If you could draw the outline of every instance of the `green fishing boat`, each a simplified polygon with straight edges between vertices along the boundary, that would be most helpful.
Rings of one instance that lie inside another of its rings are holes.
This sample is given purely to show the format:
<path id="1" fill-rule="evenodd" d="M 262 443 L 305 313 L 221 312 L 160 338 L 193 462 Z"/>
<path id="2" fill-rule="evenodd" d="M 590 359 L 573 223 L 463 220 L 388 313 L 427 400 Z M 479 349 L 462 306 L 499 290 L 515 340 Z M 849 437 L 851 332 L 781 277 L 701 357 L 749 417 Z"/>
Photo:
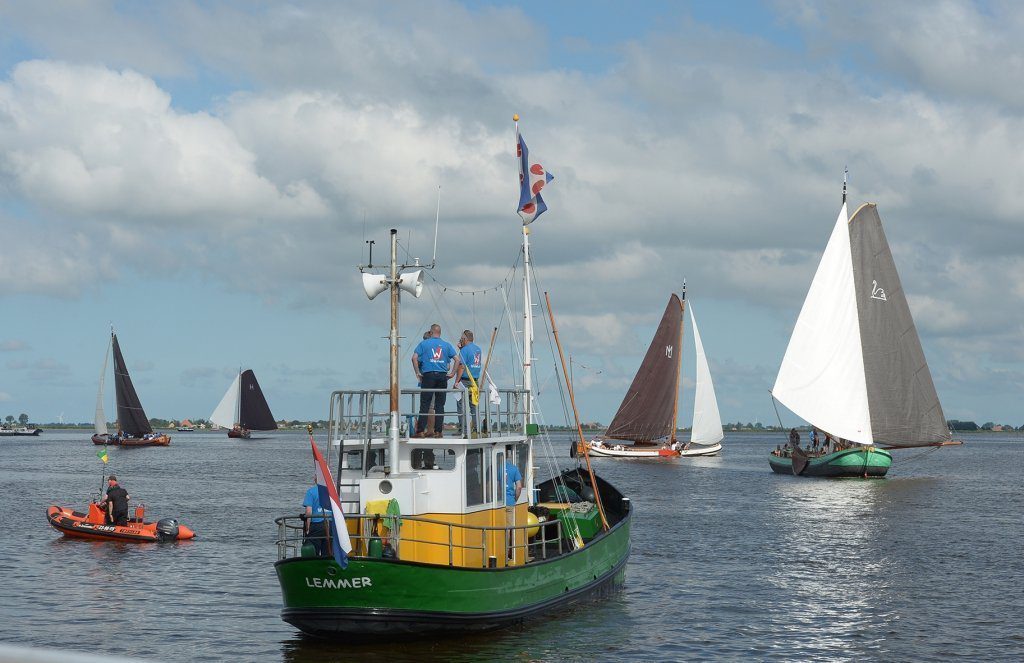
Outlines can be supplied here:
<path id="1" fill-rule="evenodd" d="M 544 443 L 532 391 L 533 319 L 528 223 L 536 214 L 523 221 L 523 313 L 521 387 L 497 389 L 483 361 L 476 414 L 470 408 L 473 390 L 463 392 L 457 411 L 463 430 L 450 436 L 443 428 L 444 408 L 428 417 L 416 407 L 425 395 L 444 393 L 451 403 L 457 389 L 399 388 L 399 304 L 402 291 L 418 298 L 423 288 L 423 265 L 398 265 L 396 230 L 391 230 L 390 272 L 381 276 L 362 266 L 364 288 L 369 299 L 388 291 L 391 301 L 389 389 L 335 390 L 330 399 L 328 462 L 335 466 L 336 490 L 345 525 L 335 540 L 348 539 L 347 558 L 328 554 L 334 544 L 303 533 L 304 522 L 297 514 L 279 517 L 276 570 L 283 597 L 282 619 L 308 634 L 350 642 L 475 632 L 503 627 L 564 609 L 568 604 L 609 594 L 623 584 L 630 547 L 631 502 L 612 485 L 594 474 L 585 453 L 569 470 L 558 470 L 550 460 L 535 461 L 534 444 Z M 526 172 L 527 152 L 520 140 L 520 155 Z M 539 464 L 549 468 L 546 478 L 536 476 Z M 434 419 L 434 436 L 423 434 L 430 421 Z M 516 476 L 521 476 L 521 492 L 513 490 Z M 528 169 L 536 177 L 538 165 Z"/>
<path id="2" fill-rule="evenodd" d="M 848 218 L 845 181 L 842 206 L 790 339 L 771 395 L 815 428 L 815 442 L 802 448 L 794 429 L 790 440 L 769 455 L 769 463 L 774 472 L 810 477 L 884 477 L 893 461 L 889 450 L 955 444 L 950 433 L 875 204 L 864 204 Z M 818 448 L 817 431 L 824 433 L 824 445 Z"/>

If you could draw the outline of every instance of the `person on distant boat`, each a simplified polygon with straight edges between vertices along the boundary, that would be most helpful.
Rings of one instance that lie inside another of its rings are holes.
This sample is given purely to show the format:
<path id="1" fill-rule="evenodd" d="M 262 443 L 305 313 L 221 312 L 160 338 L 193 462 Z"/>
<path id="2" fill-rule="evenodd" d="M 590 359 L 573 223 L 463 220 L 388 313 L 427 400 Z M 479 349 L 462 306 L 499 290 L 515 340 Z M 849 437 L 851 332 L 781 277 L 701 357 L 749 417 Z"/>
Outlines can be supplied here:
<path id="1" fill-rule="evenodd" d="M 108 476 L 108 487 L 106 491 L 106 496 L 101 505 L 106 511 L 108 519 L 108 523 L 117 526 L 127 525 L 128 519 L 128 503 L 130 496 L 124 488 L 120 486 L 115 475 Z"/>
<path id="2" fill-rule="evenodd" d="M 324 556 L 328 555 L 327 528 L 324 516 L 326 512 L 320 502 L 319 490 L 314 476 L 314 485 L 307 490 L 302 504 L 305 509 L 304 514 L 304 537 L 303 544 L 310 543 L 315 549 L 317 556 Z"/>
<path id="3" fill-rule="evenodd" d="M 430 328 L 431 337 L 422 341 L 415 349 L 412 358 L 412 364 L 417 377 L 420 381 L 423 389 L 448 389 L 448 379 L 458 374 L 461 364 L 458 352 L 450 343 L 441 339 L 441 326 L 434 323 Z M 442 437 L 446 392 L 440 391 L 421 394 L 417 432 L 413 437 Z M 427 430 L 427 415 L 432 405 L 435 410 L 433 432 Z"/>
<path id="4" fill-rule="evenodd" d="M 462 334 L 459 341 L 459 359 L 464 369 L 457 374 L 454 386 L 464 388 L 469 402 L 470 422 L 462 421 L 462 433 L 464 437 L 469 437 L 471 433 L 478 431 L 477 417 L 477 402 L 479 398 L 479 394 L 482 365 L 482 350 L 474 341 L 474 335 L 472 331 L 467 329 Z M 470 396 L 474 383 L 477 388 L 477 397 L 476 401 Z"/>
<path id="5" fill-rule="evenodd" d="M 789 434 L 789 443 L 792 448 L 799 447 L 800 441 L 800 437 L 799 433 L 796 428 L 792 428 Z"/>

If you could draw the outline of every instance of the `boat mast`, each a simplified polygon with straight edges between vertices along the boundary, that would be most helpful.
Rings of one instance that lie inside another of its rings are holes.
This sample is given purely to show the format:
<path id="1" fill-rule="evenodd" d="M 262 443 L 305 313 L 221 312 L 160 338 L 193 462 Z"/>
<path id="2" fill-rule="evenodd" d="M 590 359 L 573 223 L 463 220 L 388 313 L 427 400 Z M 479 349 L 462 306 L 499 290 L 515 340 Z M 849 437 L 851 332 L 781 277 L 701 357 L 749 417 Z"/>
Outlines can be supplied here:
<path id="1" fill-rule="evenodd" d="M 238 385 L 236 397 L 236 403 L 235 422 L 241 430 L 243 428 L 241 420 L 241 401 L 242 387 L 240 379 L 242 369 L 240 365 L 239 370 L 237 384 Z"/>
<path id="2" fill-rule="evenodd" d="M 680 322 L 678 342 L 676 348 L 677 358 L 677 376 L 673 410 L 673 426 L 670 438 L 670 442 L 674 444 L 676 441 L 676 433 L 678 429 L 678 409 L 680 393 L 682 353 L 684 328 L 685 324 L 686 287 L 686 283 L 684 278 L 682 288 L 682 293 L 680 305 Z"/>
<path id="3" fill-rule="evenodd" d="M 390 256 L 391 260 L 389 284 L 390 292 L 390 330 L 389 334 L 390 358 L 389 382 L 390 386 L 390 437 L 389 442 L 390 464 L 393 471 L 397 471 L 398 466 L 400 432 L 399 427 L 399 369 L 398 365 L 399 349 L 399 285 L 397 253 L 397 229 L 390 229 Z"/>
<path id="4" fill-rule="evenodd" d="M 116 375 L 117 369 L 117 362 L 115 361 L 113 366 L 113 370 L 115 373 L 114 384 L 115 382 L 115 403 L 114 403 L 116 415 L 117 433 L 118 437 L 121 437 L 122 427 L 120 417 L 120 408 L 117 401 L 117 379 Z M 110 345 L 112 354 L 112 346 L 115 339 L 116 339 L 116 335 L 112 323 L 111 326 L 111 336 Z"/>
<path id="5" fill-rule="evenodd" d="M 524 265 L 523 272 L 524 312 L 523 335 L 523 388 L 527 395 L 525 421 L 524 426 L 528 441 L 527 450 L 527 475 L 524 479 L 524 483 L 528 488 L 528 498 L 531 505 L 535 503 L 533 467 L 534 461 L 533 446 L 529 436 L 535 422 L 532 386 L 532 354 L 534 332 L 533 325 L 531 287 L 530 275 L 531 267 L 529 245 L 529 236 L 530 230 L 528 224 L 524 221 L 522 226 L 523 238 L 523 255 Z M 517 152 L 519 143 L 518 113 L 512 117 L 515 123 Z M 521 164 L 517 158 L 517 166 L 520 178 L 526 177 L 526 173 L 522 172 Z"/>

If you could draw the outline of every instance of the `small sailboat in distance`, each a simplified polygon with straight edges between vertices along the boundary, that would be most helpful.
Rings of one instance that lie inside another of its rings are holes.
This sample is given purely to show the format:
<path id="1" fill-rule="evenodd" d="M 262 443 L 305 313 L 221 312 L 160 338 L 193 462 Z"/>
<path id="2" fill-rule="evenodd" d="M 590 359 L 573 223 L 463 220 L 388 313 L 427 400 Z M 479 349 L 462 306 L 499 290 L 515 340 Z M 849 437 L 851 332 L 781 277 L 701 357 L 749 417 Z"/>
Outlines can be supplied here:
<path id="1" fill-rule="evenodd" d="M 254 373 L 251 369 L 243 371 L 239 368 L 239 373 L 228 388 L 220 402 L 210 417 L 210 421 L 217 425 L 228 429 L 228 438 L 250 439 L 252 430 L 265 431 L 276 430 L 278 427 Z"/>
<path id="2" fill-rule="evenodd" d="M 676 439 L 682 355 L 682 342 L 686 290 L 684 282 L 682 298 L 673 293 L 642 363 L 620 406 L 602 439 L 592 440 L 589 444 L 590 453 L 599 456 L 630 458 L 671 458 L 683 456 L 705 456 L 718 454 L 724 434 L 710 371 L 692 307 L 689 308 L 696 352 L 696 381 L 690 442 L 683 443 Z M 606 440 L 632 441 L 631 445 L 610 443 Z"/>
<path id="3" fill-rule="evenodd" d="M 798 318 L 772 392 L 773 397 L 824 434 L 826 443 L 820 450 L 817 443 L 801 448 L 798 433 L 791 433 L 792 442 L 772 452 L 768 462 L 775 473 L 823 477 L 884 477 L 892 463 L 892 449 L 960 444 L 952 440 L 882 225 L 876 206 L 867 202 L 848 218 L 845 184 L 842 207 Z"/>
<path id="4" fill-rule="evenodd" d="M 101 374 L 96 406 L 95 433 L 92 437 L 92 442 L 97 445 L 138 446 L 166 446 L 170 444 L 170 436 L 165 434 L 155 434 L 146 415 L 127 369 L 116 334 L 112 330 L 110 343 Z M 118 432 L 112 436 L 108 432 L 103 409 L 103 394 L 108 357 L 112 355 L 114 360 L 114 374 Z"/>

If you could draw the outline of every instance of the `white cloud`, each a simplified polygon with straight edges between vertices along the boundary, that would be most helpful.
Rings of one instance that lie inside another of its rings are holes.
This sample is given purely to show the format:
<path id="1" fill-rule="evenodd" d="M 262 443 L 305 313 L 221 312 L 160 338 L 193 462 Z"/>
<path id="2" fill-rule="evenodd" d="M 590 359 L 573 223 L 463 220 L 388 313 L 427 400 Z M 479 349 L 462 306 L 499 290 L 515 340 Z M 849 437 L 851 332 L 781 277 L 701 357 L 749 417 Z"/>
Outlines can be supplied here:
<path id="1" fill-rule="evenodd" d="M 518 9 L 403 4 L 400 9 L 326 4 L 263 7 L 187 4 L 128 14 L 113 6 L 71 7 L 61 21 L 50 21 L 29 5 L 0 9 L 1 18 L 49 59 L 19 63 L 0 84 L 0 206 L 0 292 L 77 296 L 99 281 L 185 269 L 261 296 L 271 306 L 338 306 L 363 297 L 347 268 L 362 252 L 362 221 L 379 241 L 385 227 L 413 228 L 414 255 L 427 256 L 437 186 L 442 186 L 441 280 L 467 289 L 492 285 L 506 276 L 519 242 L 510 112 L 519 110 L 531 149 L 557 177 L 545 194 L 551 209 L 534 227 L 534 253 L 542 286 L 552 291 L 564 337 L 607 369 L 606 383 L 628 380 L 648 341 L 637 332 L 654 325 L 667 295 L 686 278 L 703 299 L 753 303 L 769 318 L 792 324 L 836 215 L 842 166 L 851 167 L 851 202 L 876 201 L 938 380 L 963 387 L 985 379 L 961 368 L 944 373 L 932 350 L 953 342 L 979 365 L 1024 361 L 1017 348 L 1024 323 L 1024 229 L 1024 95 L 1017 84 L 1024 61 L 1019 36 L 1024 10 L 999 4 L 986 13 L 971 3 L 858 4 L 787 3 L 783 14 L 811 44 L 806 53 L 689 21 L 677 22 L 634 41 L 599 46 L 616 59 L 605 71 L 585 72 L 546 62 L 546 35 Z M 723 364 L 725 373 L 763 380 L 766 367 Z M 31 263 L 29 245 L 47 245 L 47 263 Z M 139 38 L 115 43 L 112 34 L 130 27 Z M 200 109 L 183 111 L 182 90 Z M 67 37 L 74 16 L 85 28 Z"/>
<path id="2" fill-rule="evenodd" d="M 16 66 L 7 82 L 0 83 L 0 168 L 8 187 L 36 205 L 81 218 L 119 218 L 134 224 L 156 219 L 162 224 L 191 226 L 203 219 L 243 220 L 262 217 L 291 218 L 323 214 L 326 208 L 316 194 L 304 181 L 289 181 L 279 188 L 255 172 L 256 155 L 242 146 L 229 128 L 208 113 L 180 113 L 171 108 L 169 95 L 149 78 L 131 70 L 115 71 L 104 67 L 29 60 Z"/>

